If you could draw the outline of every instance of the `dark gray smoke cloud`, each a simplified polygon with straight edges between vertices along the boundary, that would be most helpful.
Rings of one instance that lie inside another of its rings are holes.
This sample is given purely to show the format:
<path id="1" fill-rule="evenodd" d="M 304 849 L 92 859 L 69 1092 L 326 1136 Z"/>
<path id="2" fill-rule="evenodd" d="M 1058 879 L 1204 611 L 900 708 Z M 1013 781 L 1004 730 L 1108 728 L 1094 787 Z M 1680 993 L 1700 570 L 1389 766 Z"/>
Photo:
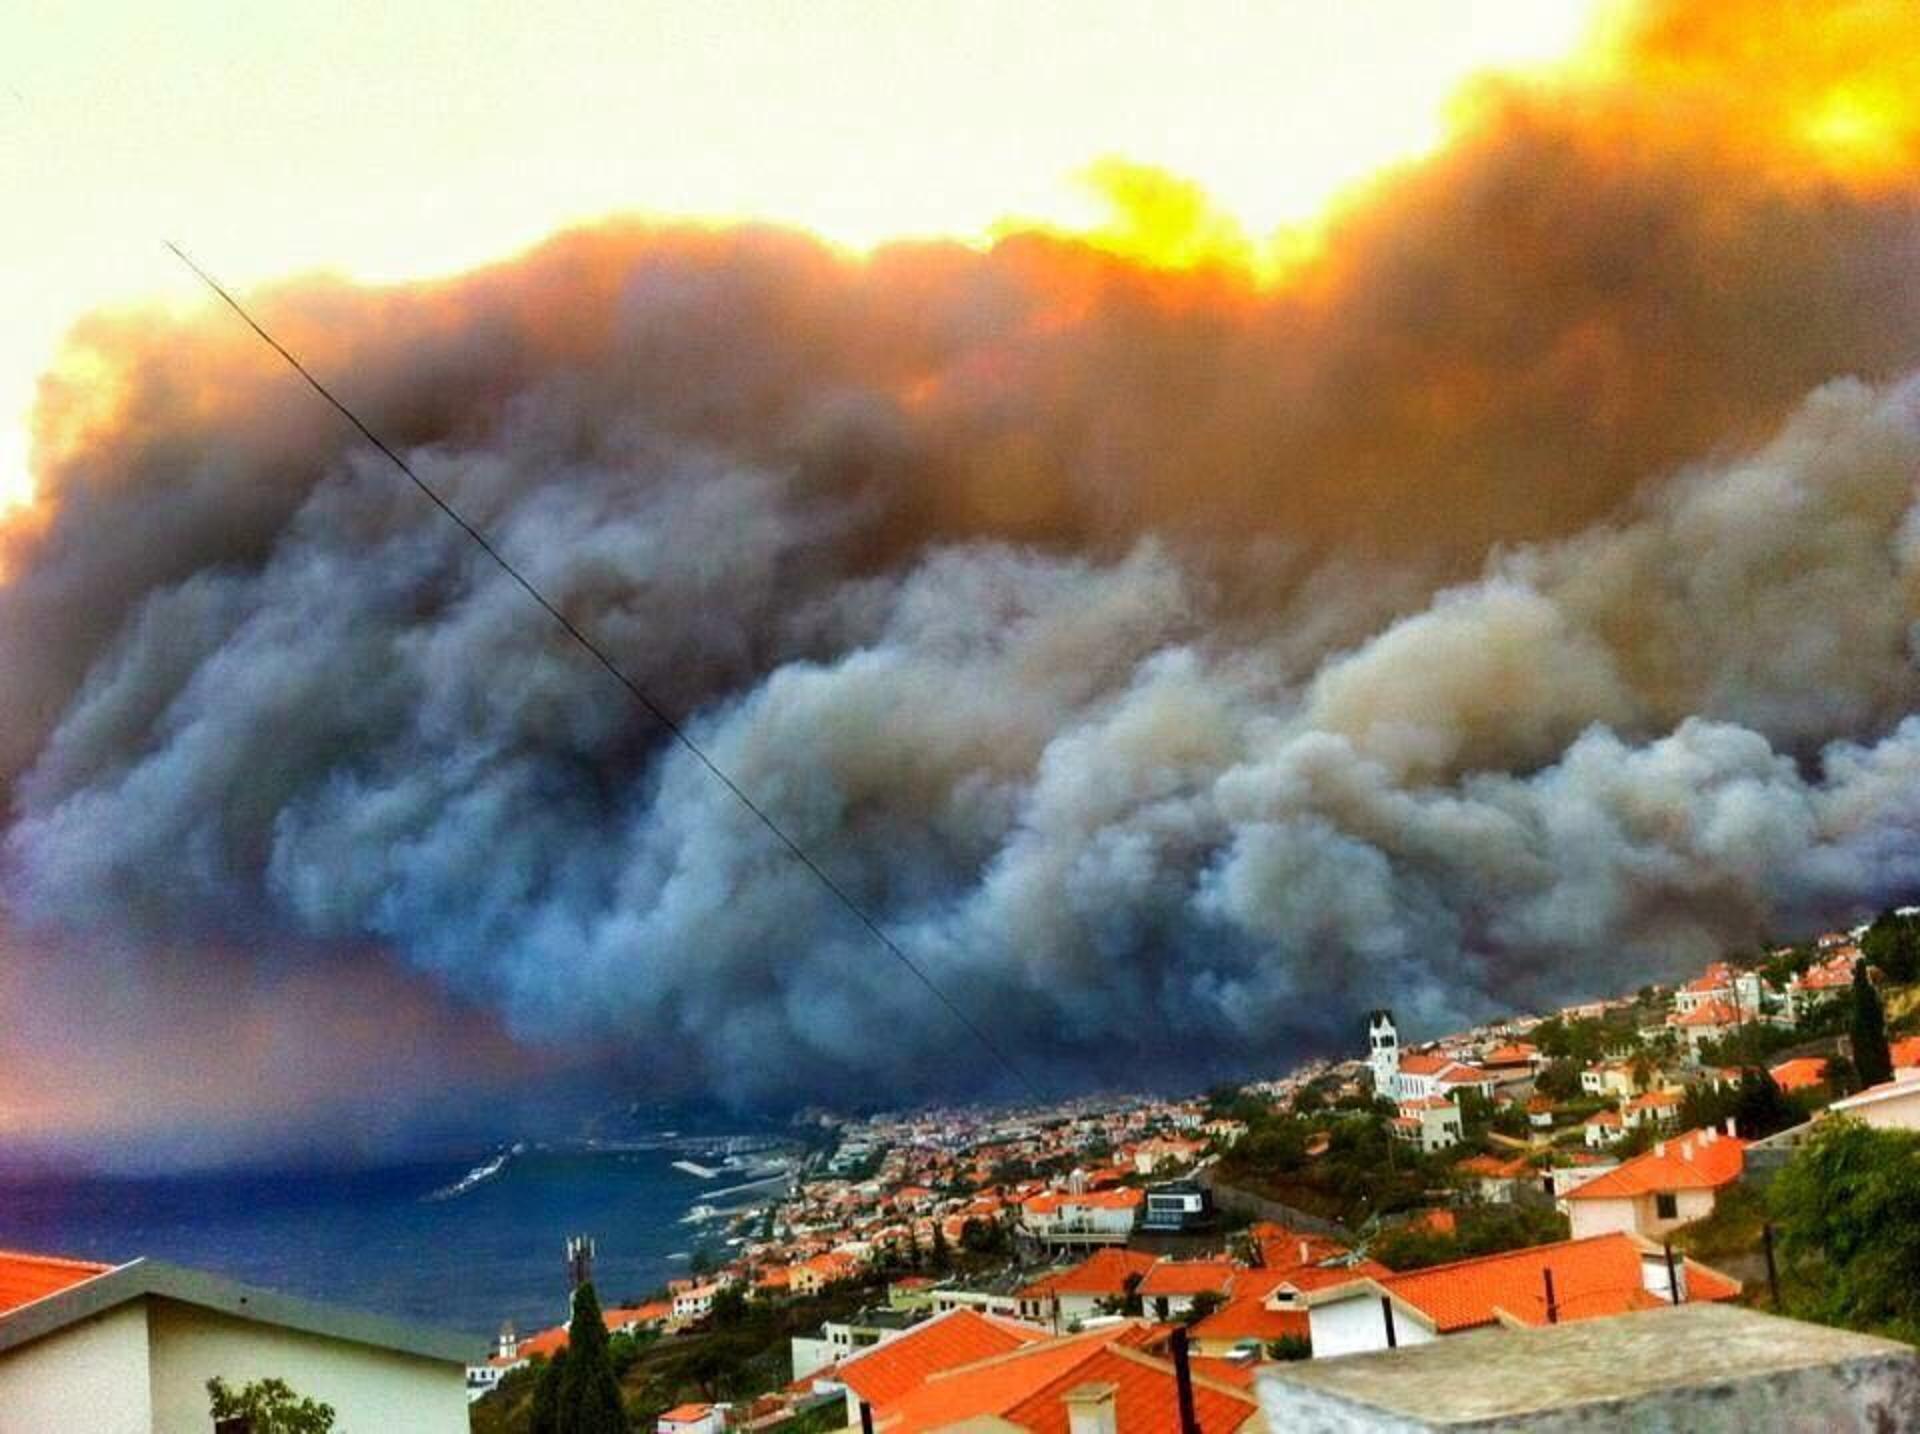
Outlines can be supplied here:
<path id="1" fill-rule="evenodd" d="M 1353 1012 L 1391 1002 L 1419 1028 L 1639 982 L 1759 937 L 1857 913 L 1920 886 L 1920 740 L 1912 630 L 1920 597 L 1920 397 L 1915 190 L 1781 182 L 1771 171 L 1516 96 L 1440 157 L 1348 215 L 1314 273 L 1266 291 L 1225 274 L 1160 274 L 1067 242 L 1020 235 L 987 252 L 905 245 L 856 263 L 784 234 L 599 228 L 450 284 L 382 291 L 299 285 L 264 299 L 265 316 L 705 745 L 1044 1084 L 1207 1076 L 1350 1042 Z M 221 317 L 91 320 L 75 337 L 107 376 L 85 390 L 49 385 L 41 415 L 42 509 L 0 541 L 0 775 L 11 798 L 4 877 L 11 918 L 93 962 L 204 942 L 310 963 L 372 946 L 493 1012 L 526 1043 L 579 1045 L 654 1083 L 766 1100 L 993 1089 L 999 1076 L 908 975 L 487 561 Z"/>

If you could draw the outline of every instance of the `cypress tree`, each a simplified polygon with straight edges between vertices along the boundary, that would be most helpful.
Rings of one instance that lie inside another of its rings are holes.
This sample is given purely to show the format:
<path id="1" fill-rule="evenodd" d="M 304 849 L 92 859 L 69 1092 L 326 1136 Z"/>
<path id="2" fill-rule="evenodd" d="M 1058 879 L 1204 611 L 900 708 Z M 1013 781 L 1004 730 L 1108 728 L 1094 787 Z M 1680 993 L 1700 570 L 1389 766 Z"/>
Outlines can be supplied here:
<path id="1" fill-rule="evenodd" d="M 934 1269 L 943 1272 L 951 1268 L 951 1254 L 944 1234 L 943 1221 L 937 1217 L 933 1222 L 931 1261 Z"/>
<path id="2" fill-rule="evenodd" d="M 629 1425 L 625 1415 L 618 1381 L 612 1367 L 608 1335 L 592 1283 L 583 1284 L 575 1290 L 565 1365 L 559 1380 L 558 1419 L 555 1434 L 628 1434 Z"/>
<path id="3" fill-rule="evenodd" d="M 1865 961 L 1856 961 L 1853 974 L 1851 1038 L 1854 1064 L 1861 1089 L 1892 1080 L 1891 1056 L 1881 1002 L 1868 977 Z"/>

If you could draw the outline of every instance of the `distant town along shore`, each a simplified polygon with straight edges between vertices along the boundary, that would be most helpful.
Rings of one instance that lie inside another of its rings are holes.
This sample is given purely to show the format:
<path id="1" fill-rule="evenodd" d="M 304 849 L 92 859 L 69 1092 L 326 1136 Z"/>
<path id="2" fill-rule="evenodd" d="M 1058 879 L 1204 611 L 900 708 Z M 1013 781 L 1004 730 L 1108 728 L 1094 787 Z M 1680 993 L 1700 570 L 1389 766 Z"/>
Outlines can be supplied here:
<path id="1" fill-rule="evenodd" d="M 1017 1420 L 1022 1401 L 1065 1397 L 1065 1387 L 1140 1387 L 1134 1413 L 1087 1428 L 1178 1428 L 1187 1410 L 1204 1430 L 1258 1427 L 1257 1382 L 1308 1361 L 1410 1348 L 1485 1329 L 1535 1329 L 1687 1305 L 1784 1304 L 1765 1190 L 1841 1114 L 1873 1130 L 1920 1131 L 1920 913 L 1902 908 L 1865 927 L 1709 964 L 1689 980 L 1411 1041 L 1385 1000 L 1356 1033 L 1353 1055 L 1192 1098 L 1086 1097 L 1041 1107 L 933 1109 L 854 1120 L 817 1117 L 830 1141 L 801 1164 L 788 1194 L 733 1215 L 687 1277 L 606 1311 L 624 1387 L 673 1434 L 738 1425 L 834 1428 L 917 1430 L 976 1416 Z M 505 1329 L 491 1358 L 468 1371 L 477 1428 L 515 1429 L 535 1370 L 567 1337 L 562 1325 L 526 1336 Z M 1880 1020 L 1880 1055 L 1861 1025 L 1863 1008 Z"/>

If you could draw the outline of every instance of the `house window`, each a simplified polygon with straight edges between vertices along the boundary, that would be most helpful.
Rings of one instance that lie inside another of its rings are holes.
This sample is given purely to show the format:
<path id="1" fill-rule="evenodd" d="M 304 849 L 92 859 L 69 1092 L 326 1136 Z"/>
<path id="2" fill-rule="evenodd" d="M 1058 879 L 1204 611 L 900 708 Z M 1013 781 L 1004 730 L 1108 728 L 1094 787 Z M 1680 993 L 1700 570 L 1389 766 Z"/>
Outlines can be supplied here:
<path id="1" fill-rule="evenodd" d="M 1661 1192 L 1656 1194 L 1655 1199 L 1656 1214 L 1659 1219 L 1666 1220 L 1677 1218 L 1677 1197 L 1674 1193 Z"/>

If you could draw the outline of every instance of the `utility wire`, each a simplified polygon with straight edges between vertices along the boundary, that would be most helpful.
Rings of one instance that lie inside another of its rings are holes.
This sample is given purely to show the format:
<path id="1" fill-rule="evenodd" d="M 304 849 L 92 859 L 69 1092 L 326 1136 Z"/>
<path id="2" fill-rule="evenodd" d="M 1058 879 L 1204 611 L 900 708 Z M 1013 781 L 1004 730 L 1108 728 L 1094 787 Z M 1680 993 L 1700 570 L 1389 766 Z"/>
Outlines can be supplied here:
<path id="1" fill-rule="evenodd" d="M 998 1044 L 987 1034 L 825 869 L 694 740 L 685 729 L 660 706 L 595 641 L 551 602 L 505 555 L 246 310 L 238 300 L 179 246 L 169 240 L 164 245 L 222 300 L 323 399 L 340 414 L 569 635 L 616 682 L 755 817 L 784 847 L 871 935 L 935 997 L 964 1029 L 977 1039 L 1036 1100 L 1043 1099 L 1033 1082 Z"/>

